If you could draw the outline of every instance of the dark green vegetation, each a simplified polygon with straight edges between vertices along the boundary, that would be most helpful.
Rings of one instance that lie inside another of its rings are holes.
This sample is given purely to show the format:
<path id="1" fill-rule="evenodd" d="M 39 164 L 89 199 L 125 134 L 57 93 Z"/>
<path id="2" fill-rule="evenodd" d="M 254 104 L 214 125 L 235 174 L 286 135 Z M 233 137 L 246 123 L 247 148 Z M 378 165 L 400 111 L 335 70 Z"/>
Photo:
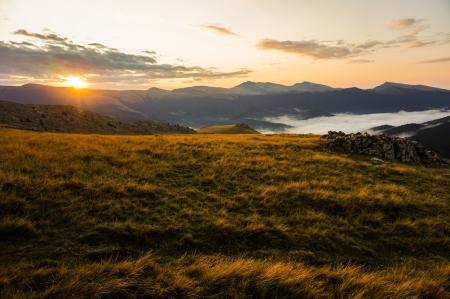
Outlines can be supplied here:
<path id="1" fill-rule="evenodd" d="M 231 124 L 227 125 L 221 125 L 209 126 L 198 129 L 198 133 L 211 134 L 256 134 L 260 133 L 256 131 L 249 126 L 245 124 Z"/>
<path id="2" fill-rule="evenodd" d="M 436 169 L 397 164 L 372 164 L 367 157 L 340 155 L 326 152 L 321 146 L 322 141 L 319 136 L 261 135 L 203 135 L 111 136 L 40 133 L 1 129 L 0 135 L 0 293 L 2 298 L 137 298 L 159 297 L 180 298 L 232 298 L 236 297 L 269 298 L 448 298 L 450 270 L 449 214 L 450 174 L 449 169 Z"/>
<path id="3" fill-rule="evenodd" d="M 187 127 L 153 121 L 142 121 L 128 122 L 120 121 L 110 117 L 71 106 L 51 105 L 42 105 L 20 104 L 4 101 L 0 101 L 0 126 L 37 131 L 81 133 L 114 134 L 143 134 L 166 133 L 192 133 L 195 131 Z"/>

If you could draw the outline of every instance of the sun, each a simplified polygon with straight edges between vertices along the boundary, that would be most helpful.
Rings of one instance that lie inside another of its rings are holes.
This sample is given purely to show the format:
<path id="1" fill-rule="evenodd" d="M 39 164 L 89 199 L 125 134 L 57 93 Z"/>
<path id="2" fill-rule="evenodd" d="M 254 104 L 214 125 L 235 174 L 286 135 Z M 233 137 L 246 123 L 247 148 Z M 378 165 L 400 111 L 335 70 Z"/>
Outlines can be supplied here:
<path id="1" fill-rule="evenodd" d="M 67 77 L 66 77 L 64 82 L 63 84 L 64 86 L 73 87 L 79 89 L 85 88 L 88 84 L 88 83 L 81 78 L 79 77 L 73 76 L 69 76 Z"/>

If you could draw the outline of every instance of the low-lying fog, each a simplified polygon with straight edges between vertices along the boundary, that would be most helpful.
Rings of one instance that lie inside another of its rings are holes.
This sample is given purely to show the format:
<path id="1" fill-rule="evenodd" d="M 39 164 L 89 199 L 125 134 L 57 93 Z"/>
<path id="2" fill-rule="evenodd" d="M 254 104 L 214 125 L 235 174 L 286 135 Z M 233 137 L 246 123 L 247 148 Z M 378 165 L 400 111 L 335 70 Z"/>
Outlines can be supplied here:
<path id="1" fill-rule="evenodd" d="M 265 118 L 264 120 L 277 123 L 281 123 L 292 126 L 292 128 L 286 129 L 285 133 L 303 133 L 326 134 L 329 130 L 338 131 L 342 131 L 348 133 L 363 132 L 380 125 L 388 125 L 397 126 L 412 123 L 421 123 L 445 117 L 450 115 L 450 110 L 429 110 L 425 111 L 420 111 L 410 112 L 402 111 L 395 113 L 385 113 L 363 114 L 359 115 L 351 114 L 337 114 L 333 116 L 329 116 L 319 117 L 301 120 L 290 116 L 285 116 L 270 118 Z"/>

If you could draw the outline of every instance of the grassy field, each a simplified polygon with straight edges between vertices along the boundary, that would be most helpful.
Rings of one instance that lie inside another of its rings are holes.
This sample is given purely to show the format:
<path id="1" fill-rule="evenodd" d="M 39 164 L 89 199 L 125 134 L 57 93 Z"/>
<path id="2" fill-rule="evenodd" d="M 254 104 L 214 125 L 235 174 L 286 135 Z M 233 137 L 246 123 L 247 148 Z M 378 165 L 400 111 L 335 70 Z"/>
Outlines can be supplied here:
<path id="1" fill-rule="evenodd" d="M 216 125 L 204 127 L 197 130 L 198 133 L 205 134 L 256 134 L 260 133 L 258 132 L 247 125 L 245 124 L 230 124 L 228 125 Z"/>
<path id="2" fill-rule="evenodd" d="M 330 153 L 324 150 L 319 135 L 201 135 L 110 136 L 39 133 L 0 128 L 0 298 L 13 298 L 265 298 L 448 298 L 450 285 L 450 171 L 391 163 L 373 165 L 369 158 Z"/>

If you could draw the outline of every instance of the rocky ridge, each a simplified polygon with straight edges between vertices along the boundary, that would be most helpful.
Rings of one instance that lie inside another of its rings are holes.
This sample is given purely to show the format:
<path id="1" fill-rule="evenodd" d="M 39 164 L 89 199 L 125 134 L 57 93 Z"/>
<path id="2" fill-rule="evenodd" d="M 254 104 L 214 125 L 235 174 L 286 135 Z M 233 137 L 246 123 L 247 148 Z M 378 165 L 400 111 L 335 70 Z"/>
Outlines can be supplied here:
<path id="1" fill-rule="evenodd" d="M 327 135 L 323 136 L 327 139 L 326 147 L 332 151 L 353 153 L 367 155 L 386 161 L 394 162 L 411 163 L 421 164 L 431 166 L 444 166 L 449 164 L 442 159 L 435 153 L 429 150 L 419 143 L 415 141 L 405 138 L 387 136 L 383 134 L 379 135 L 372 135 L 365 133 L 346 134 L 342 132 L 329 131 Z"/>

